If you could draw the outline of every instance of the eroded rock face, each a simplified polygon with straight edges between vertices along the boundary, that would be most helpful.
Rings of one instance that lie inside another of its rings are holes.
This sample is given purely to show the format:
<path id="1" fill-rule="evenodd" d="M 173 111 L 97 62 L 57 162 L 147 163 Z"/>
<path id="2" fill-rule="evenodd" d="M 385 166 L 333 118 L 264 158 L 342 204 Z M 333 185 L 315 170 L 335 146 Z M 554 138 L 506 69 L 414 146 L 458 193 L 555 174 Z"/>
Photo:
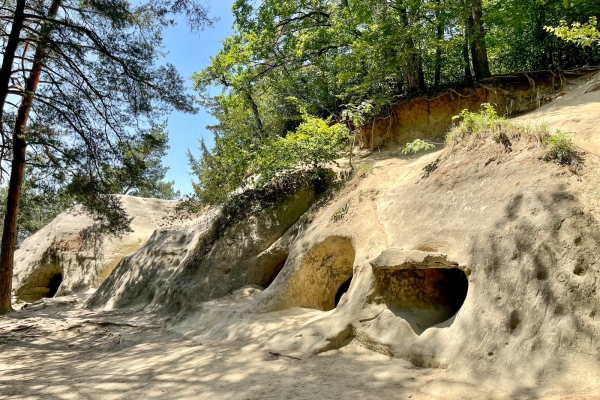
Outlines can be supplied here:
<path id="1" fill-rule="evenodd" d="M 15 254 L 13 285 L 13 292 L 17 299 L 30 302 L 45 297 L 71 294 L 97 287 L 111 272 L 122 257 L 140 248 L 156 228 L 165 223 L 163 218 L 174 210 L 177 202 L 154 199 L 146 199 L 120 195 L 125 211 L 133 218 L 131 226 L 134 231 L 119 238 L 98 234 L 93 227 L 94 221 L 85 214 L 79 205 L 61 214 L 48 225 L 24 241 Z"/>
<path id="2" fill-rule="evenodd" d="M 599 314 L 600 250 L 600 199 L 596 193 L 598 160 L 591 155 L 577 175 L 558 165 L 541 162 L 536 149 L 515 146 L 510 154 L 491 141 L 477 147 L 410 159 L 375 160 L 373 174 L 350 183 L 337 200 L 321 211 L 293 244 L 287 264 L 272 285 L 246 306 L 244 312 L 270 312 L 295 307 L 332 308 L 320 299 L 333 297 L 331 286 L 348 278 L 350 269 L 338 277 L 338 260 L 353 260 L 351 285 L 335 309 L 291 335 L 272 339 L 265 347 L 271 351 L 296 357 L 305 357 L 335 348 L 354 338 L 373 350 L 409 360 L 418 366 L 467 371 L 474 380 L 498 376 L 528 385 L 569 372 L 600 376 Z M 441 156 L 438 168 L 425 179 L 421 177 L 423 168 Z M 344 219 L 332 219 L 333 213 L 348 205 Z"/>
<path id="3" fill-rule="evenodd" d="M 110 276 L 88 300 L 87 305 L 93 308 L 127 308 L 142 309 L 175 316 L 181 321 L 189 314 L 200 308 L 203 302 L 230 294 L 235 290 L 248 285 L 268 286 L 278 274 L 288 257 L 290 245 L 298 233 L 298 221 L 316 199 L 315 189 L 307 179 L 297 190 L 288 194 L 280 201 L 250 216 L 231 223 L 226 223 L 221 211 L 212 211 L 196 224 L 184 230 L 173 229 L 157 231 L 144 248 L 124 259 Z"/>
<path id="4" fill-rule="evenodd" d="M 479 111 L 482 103 L 493 104 L 499 115 L 516 116 L 531 112 L 546 104 L 553 108 L 556 104 L 552 100 L 570 90 L 572 85 L 580 83 L 577 75 L 556 79 L 560 72 L 540 71 L 532 73 L 521 73 L 492 77 L 480 82 L 475 88 L 451 89 L 438 94 L 434 98 L 418 97 L 398 102 L 393 108 L 389 117 L 377 119 L 371 124 L 367 124 L 361 128 L 361 141 L 366 148 L 392 143 L 403 145 L 416 139 L 427 139 L 443 138 L 453 123 L 452 117 L 459 114 L 462 110 Z"/>
<path id="5" fill-rule="evenodd" d="M 312 195 L 287 197 L 283 204 L 296 204 L 290 210 L 276 206 L 231 226 L 216 238 L 209 227 L 190 243 L 185 260 L 158 275 L 138 269 L 144 260 L 114 270 L 128 282 L 161 275 L 156 284 L 141 283 L 138 299 L 149 293 L 148 298 L 115 305 L 138 304 L 174 316 L 170 328 L 190 334 L 200 341 L 259 336 L 264 330 L 252 323 L 253 316 L 260 312 L 275 316 L 301 306 L 322 311 L 297 332 L 273 335 L 263 346 L 271 353 L 303 358 L 342 346 L 352 339 L 375 351 L 409 360 L 418 367 L 448 368 L 447 380 L 460 375 L 460 381 L 476 385 L 492 380 L 507 385 L 506 392 L 535 394 L 539 382 L 551 382 L 563 392 L 587 382 L 596 382 L 600 374 L 600 313 L 600 199 L 598 192 L 600 159 L 591 153 L 577 170 L 541 161 L 541 151 L 534 143 L 513 142 L 509 152 L 502 144 L 489 140 L 410 158 L 392 150 L 369 158 L 374 171 L 356 176 L 335 198 L 308 217 L 301 217 L 312 201 Z M 228 308 L 208 302 L 254 282 L 267 289 L 246 288 L 254 294 L 245 302 L 228 302 Z M 147 260 L 164 245 L 152 245 L 139 256 Z M 119 299 L 105 282 L 98 295 Z M 115 288 L 137 288 L 133 283 L 109 283 Z M 590 137 L 594 138 L 599 128 L 596 123 Z"/>

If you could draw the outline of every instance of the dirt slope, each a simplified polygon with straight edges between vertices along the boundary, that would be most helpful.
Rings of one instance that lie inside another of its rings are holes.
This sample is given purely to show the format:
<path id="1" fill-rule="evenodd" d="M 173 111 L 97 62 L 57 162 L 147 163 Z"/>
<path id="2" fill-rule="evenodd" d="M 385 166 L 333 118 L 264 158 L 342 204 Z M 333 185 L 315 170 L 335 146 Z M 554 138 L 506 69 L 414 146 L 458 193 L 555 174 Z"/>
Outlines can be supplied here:
<path id="1" fill-rule="evenodd" d="M 519 120 L 535 124 L 546 124 L 552 128 L 574 133 L 575 142 L 583 149 L 600 157 L 600 125 L 599 121 L 600 99 L 600 73 L 593 75 L 587 76 L 569 82 L 556 100 L 524 116 L 517 118 Z"/>

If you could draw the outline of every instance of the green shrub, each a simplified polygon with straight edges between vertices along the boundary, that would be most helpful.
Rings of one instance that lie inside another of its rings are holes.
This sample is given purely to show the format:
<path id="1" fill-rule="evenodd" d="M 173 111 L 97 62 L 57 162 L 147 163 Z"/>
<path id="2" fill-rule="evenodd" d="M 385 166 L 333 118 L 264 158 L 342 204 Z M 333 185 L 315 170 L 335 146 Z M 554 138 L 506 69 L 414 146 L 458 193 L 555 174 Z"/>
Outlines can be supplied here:
<path id="1" fill-rule="evenodd" d="M 545 125 L 525 125 L 520 123 L 507 120 L 499 116 L 490 104 L 484 103 L 480 112 L 475 113 L 464 109 L 458 116 L 453 117 L 453 121 L 462 117 L 462 121 L 451 129 L 446 136 L 446 143 L 451 146 L 456 145 L 469 139 L 479 139 L 483 137 L 488 137 L 499 143 L 503 144 L 507 150 L 510 150 L 512 140 L 523 140 L 535 143 L 541 146 L 545 144 L 546 138 L 550 137 L 549 128 Z"/>
<path id="2" fill-rule="evenodd" d="M 462 118 L 461 123 L 450 130 L 446 137 L 446 142 L 451 146 L 474 139 L 490 138 L 504 146 L 506 150 L 511 151 L 513 140 L 523 140 L 546 148 L 541 158 L 545 161 L 554 161 L 562 165 L 569 165 L 578 163 L 581 157 L 571 138 L 571 133 L 558 130 L 552 135 L 547 125 L 528 125 L 506 120 L 498 116 L 494 109 L 488 104 L 483 104 L 480 112 L 475 113 L 465 110 L 452 119 Z"/>
<path id="3" fill-rule="evenodd" d="M 417 139 L 410 143 L 407 143 L 405 147 L 402 151 L 403 154 L 416 154 L 417 152 L 430 150 L 436 147 L 433 142 L 421 139 Z"/>
<path id="4" fill-rule="evenodd" d="M 456 126 L 450 130 L 446 137 L 446 142 L 450 144 L 455 144 L 465 137 L 474 136 L 478 136 L 483 133 L 490 130 L 499 121 L 506 121 L 498 115 L 496 111 L 489 103 L 482 104 L 479 112 L 472 112 L 467 109 L 462 110 L 459 115 L 454 116 L 451 120 L 456 121 L 462 118 L 462 121 Z"/>
<path id="5" fill-rule="evenodd" d="M 279 138 L 264 146 L 258 153 L 256 164 L 260 177 L 257 183 L 260 187 L 270 181 L 278 175 L 304 168 L 315 169 L 339 157 L 341 151 L 348 142 L 348 131 L 345 126 L 338 123 L 332 123 L 331 119 L 325 120 L 305 114 L 303 120 L 295 132 L 289 132 L 285 137 Z"/>
<path id="6" fill-rule="evenodd" d="M 571 137 L 571 133 L 558 130 L 553 134 L 546 138 L 544 142 L 547 147 L 542 159 L 545 161 L 554 161 L 563 165 L 570 165 L 576 163 L 579 158 L 579 153 L 575 147 Z"/>

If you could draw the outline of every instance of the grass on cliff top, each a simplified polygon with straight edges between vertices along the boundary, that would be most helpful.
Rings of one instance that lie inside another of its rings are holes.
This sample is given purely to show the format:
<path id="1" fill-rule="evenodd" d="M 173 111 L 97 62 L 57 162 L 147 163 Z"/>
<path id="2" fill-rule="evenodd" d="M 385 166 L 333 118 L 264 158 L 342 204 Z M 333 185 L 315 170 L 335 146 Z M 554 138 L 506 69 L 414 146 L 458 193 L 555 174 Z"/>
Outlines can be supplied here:
<path id="1" fill-rule="evenodd" d="M 463 119 L 460 123 L 451 129 L 446 136 L 446 144 L 452 149 L 455 145 L 477 142 L 490 138 L 510 149 L 511 143 L 516 142 L 532 143 L 545 150 L 541 158 L 545 161 L 552 161 L 564 165 L 577 164 L 581 159 L 580 153 L 574 145 L 570 133 L 557 130 L 552 134 L 548 125 L 529 125 L 507 120 L 499 116 L 491 105 L 486 103 L 482 105 L 481 111 L 475 113 L 464 109 L 454 120 Z"/>

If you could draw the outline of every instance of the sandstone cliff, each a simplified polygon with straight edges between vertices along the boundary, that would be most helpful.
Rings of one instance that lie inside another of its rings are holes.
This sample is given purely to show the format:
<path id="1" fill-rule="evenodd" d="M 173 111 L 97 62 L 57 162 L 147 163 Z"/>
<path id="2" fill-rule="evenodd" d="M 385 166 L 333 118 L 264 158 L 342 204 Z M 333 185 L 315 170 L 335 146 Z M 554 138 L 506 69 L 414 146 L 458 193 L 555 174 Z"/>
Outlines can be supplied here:
<path id="1" fill-rule="evenodd" d="M 44 297 L 69 294 L 95 288 L 108 276 L 122 257 L 139 249 L 159 226 L 166 223 L 163 217 L 173 212 L 178 201 L 168 201 L 127 196 L 120 196 L 124 210 L 133 218 L 131 225 L 133 231 L 119 238 L 98 234 L 94 228 L 94 221 L 78 206 L 59 215 L 49 224 L 24 241 L 15 253 L 15 260 L 13 282 L 13 292 L 17 299 L 25 301 L 34 301 Z"/>

